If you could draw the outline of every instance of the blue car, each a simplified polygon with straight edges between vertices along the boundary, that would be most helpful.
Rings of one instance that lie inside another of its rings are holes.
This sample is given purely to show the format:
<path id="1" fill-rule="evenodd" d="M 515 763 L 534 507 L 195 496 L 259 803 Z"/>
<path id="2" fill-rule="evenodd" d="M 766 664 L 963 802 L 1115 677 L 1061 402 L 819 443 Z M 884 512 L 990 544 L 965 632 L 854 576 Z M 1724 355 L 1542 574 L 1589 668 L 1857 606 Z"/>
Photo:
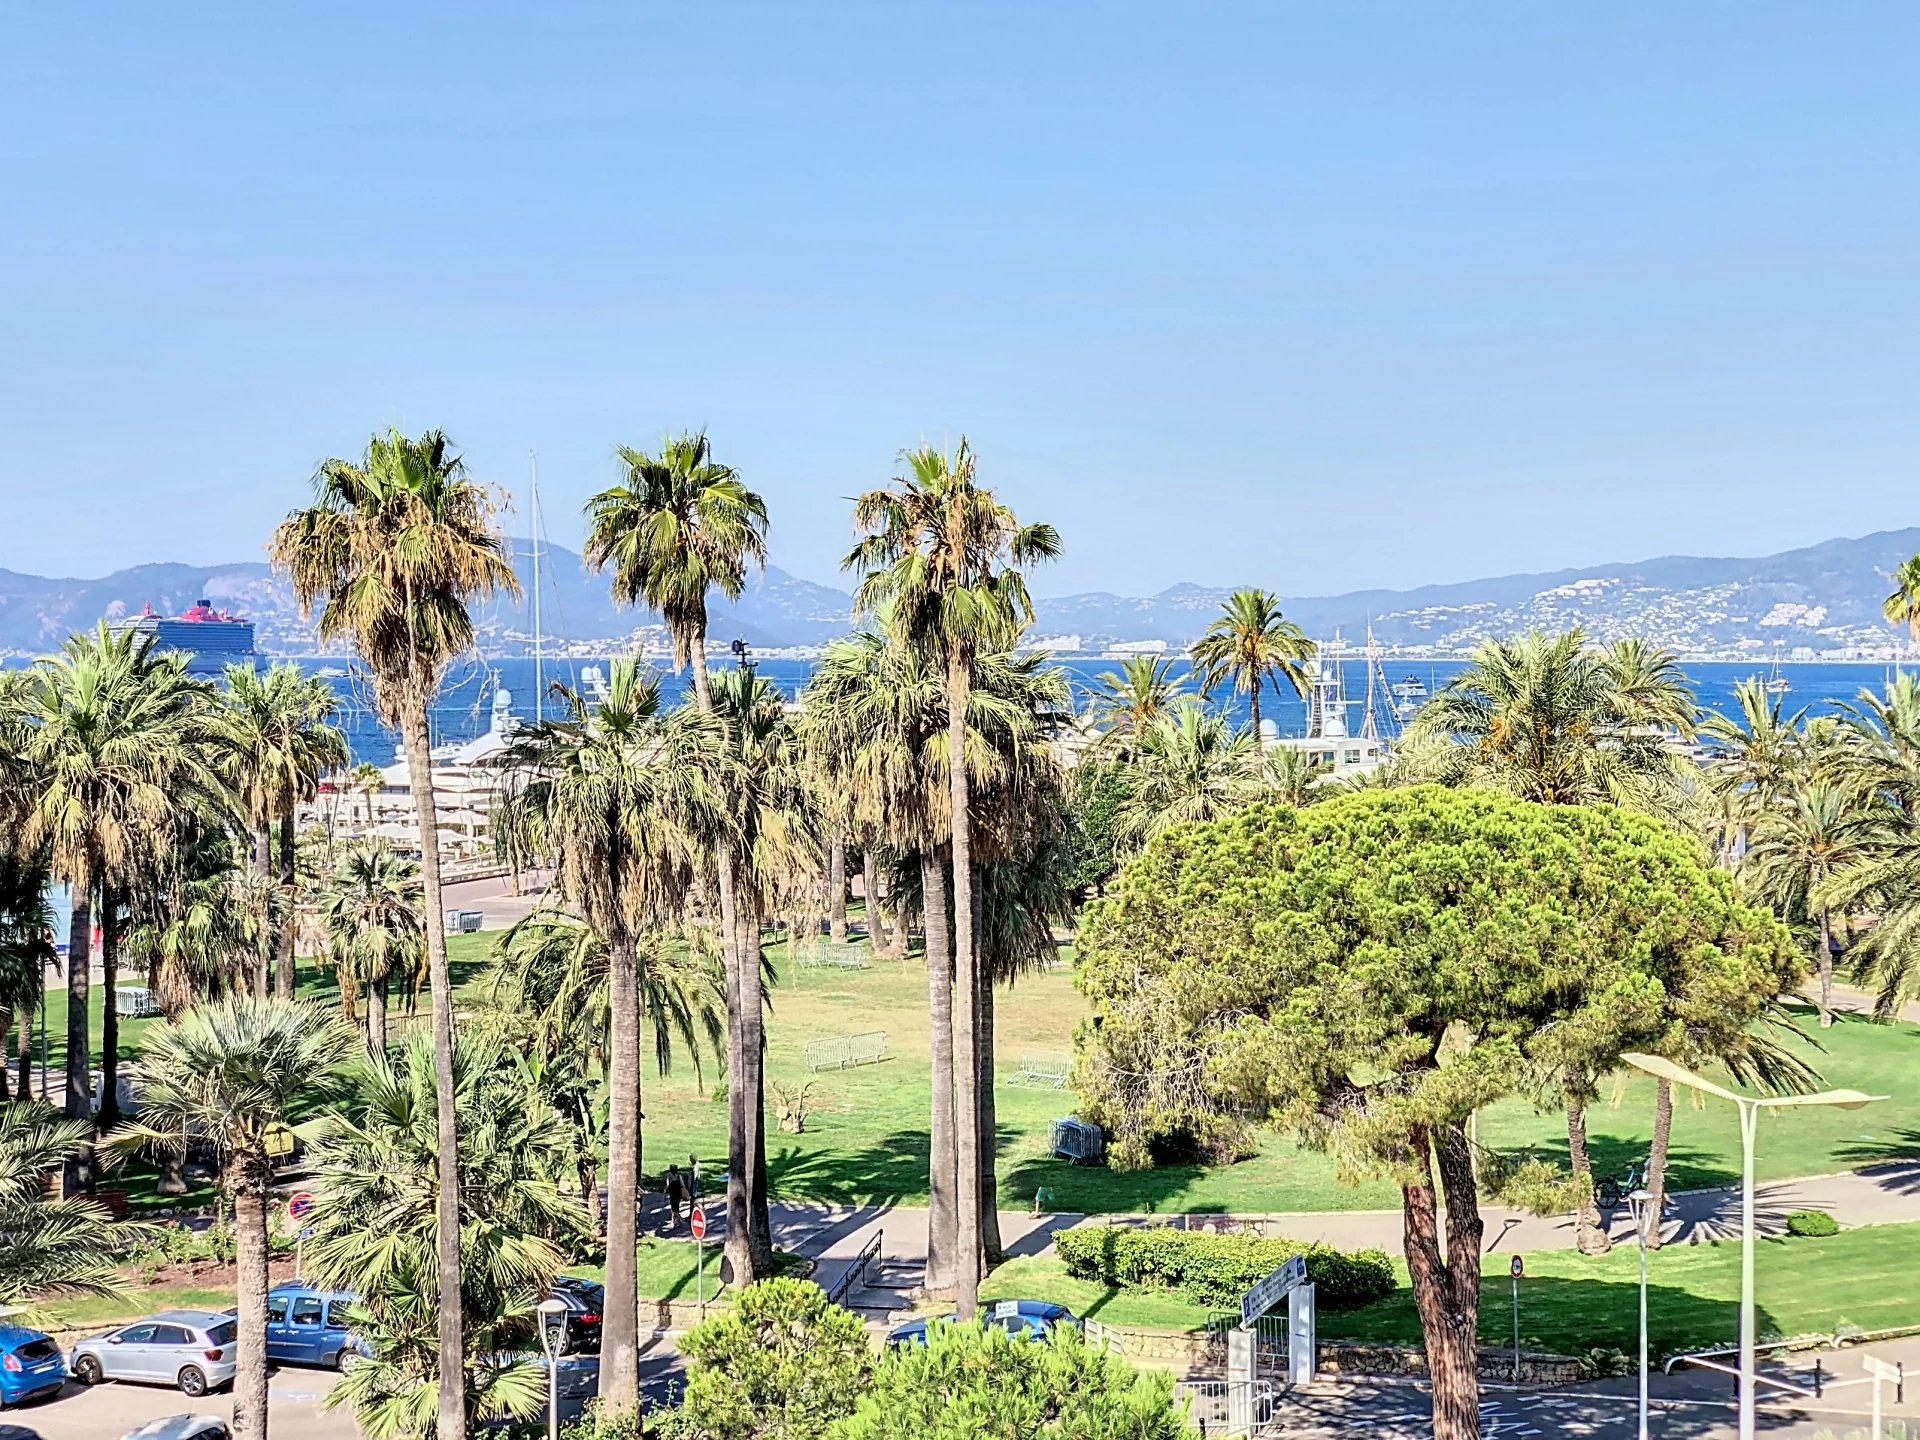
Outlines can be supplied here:
<path id="1" fill-rule="evenodd" d="M 1067 1307 L 1056 1303 L 1032 1300 L 1003 1300 L 982 1305 L 980 1318 L 984 1324 L 1003 1328 L 1013 1335 L 1042 1340 L 1055 1329 L 1064 1326 L 1079 1328 L 1081 1323 Z M 951 1322 L 956 1317 L 948 1315 L 908 1322 L 894 1328 L 887 1336 L 888 1346 L 926 1344 L 930 1325 Z"/>
<path id="2" fill-rule="evenodd" d="M 52 1396 L 63 1387 L 67 1374 L 64 1358 L 57 1344 L 43 1332 L 16 1326 L 0 1325 L 0 1408 L 36 1398 Z"/>
<path id="3" fill-rule="evenodd" d="M 268 1357 L 271 1361 L 342 1370 L 369 1351 L 352 1331 L 346 1313 L 357 1297 L 353 1293 L 323 1290 L 300 1282 L 285 1282 L 270 1289 L 268 1296 L 266 1337 Z"/>

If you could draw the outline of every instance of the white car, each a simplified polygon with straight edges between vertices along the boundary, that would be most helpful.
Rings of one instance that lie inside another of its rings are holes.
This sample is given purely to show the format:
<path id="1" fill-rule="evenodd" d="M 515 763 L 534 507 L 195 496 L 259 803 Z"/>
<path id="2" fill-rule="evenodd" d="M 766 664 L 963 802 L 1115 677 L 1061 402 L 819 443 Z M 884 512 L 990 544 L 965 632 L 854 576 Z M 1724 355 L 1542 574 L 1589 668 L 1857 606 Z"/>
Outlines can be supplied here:
<path id="1" fill-rule="evenodd" d="M 175 1310 L 152 1315 L 115 1330 L 75 1342 L 69 1361 L 71 1372 L 80 1383 L 91 1386 L 109 1380 L 175 1386 L 188 1397 L 198 1397 L 230 1383 L 235 1373 L 237 1324 L 233 1316 L 200 1310 Z"/>
<path id="2" fill-rule="evenodd" d="M 190 1414 L 181 1414 L 146 1422 L 126 1434 L 121 1440 L 231 1440 L 231 1432 L 227 1423 L 216 1417 Z"/>

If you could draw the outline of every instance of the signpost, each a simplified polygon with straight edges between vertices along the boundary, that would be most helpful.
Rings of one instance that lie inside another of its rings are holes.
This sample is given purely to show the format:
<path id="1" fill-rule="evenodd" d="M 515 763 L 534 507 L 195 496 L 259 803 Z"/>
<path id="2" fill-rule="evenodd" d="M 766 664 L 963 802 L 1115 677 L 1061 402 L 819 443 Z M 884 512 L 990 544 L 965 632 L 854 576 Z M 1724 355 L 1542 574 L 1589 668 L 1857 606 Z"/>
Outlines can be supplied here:
<path id="1" fill-rule="evenodd" d="M 1883 1435 L 1882 1408 L 1882 1381 L 1891 1381 L 1896 1386 L 1896 1403 L 1900 1403 L 1903 1395 L 1904 1374 L 1902 1365 L 1867 1356 L 1863 1360 L 1866 1370 L 1872 1378 L 1873 1391 L 1871 1435 L 1877 1440 Z"/>
<path id="2" fill-rule="evenodd" d="M 1516 1253 L 1510 1262 L 1510 1273 L 1512 1285 L 1513 1345 L 1513 1381 L 1517 1384 L 1520 1379 L 1521 1356 L 1518 1293 L 1518 1283 L 1524 1272 L 1523 1259 Z"/>
<path id="3" fill-rule="evenodd" d="M 317 1210 L 317 1201 L 311 1193 L 302 1191 L 293 1193 L 286 1202 L 286 1215 L 288 1220 L 296 1229 L 295 1279 L 303 1278 L 303 1254 L 304 1242 L 311 1233 L 311 1227 L 305 1223 L 313 1217 Z"/>
<path id="4" fill-rule="evenodd" d="M 1296 1287 L 1305 1281 L 1305 1262 L 1303 1256 L 1296 1255 L 1289 1258 L 1278 1268 L 1253 1286 L 1242 1297 L 1242 1327 L 1252 1327 L 1255 1321 L 1272 1309 Z"/>
<path id="5" fill-rule="evenodd" d="M 708 1227 L 704 1205 L 697 1203 L 692 1204 L 689 1219 L 690 1231 L 696 1243 L 697 1301 L 704 1315 L 704 1241 Z"/>
<path id="6" fill-rule="evenodd" d="M 1297 1386 L 1312 1381 L 1317 1343 L 1314 1286 L 1307 1282 L 1304 1256 L 1294 1255 L 1242 1295 L 1242 1326 L 1228 1334 L 1228 1420 L 1230 1433 L 1251 1433 L 1256 1411 L 1258 1371 L 1258 1340 L 1254 1326 L 1285 1298 L 1288 1305 L 1288 1379 Z"/>

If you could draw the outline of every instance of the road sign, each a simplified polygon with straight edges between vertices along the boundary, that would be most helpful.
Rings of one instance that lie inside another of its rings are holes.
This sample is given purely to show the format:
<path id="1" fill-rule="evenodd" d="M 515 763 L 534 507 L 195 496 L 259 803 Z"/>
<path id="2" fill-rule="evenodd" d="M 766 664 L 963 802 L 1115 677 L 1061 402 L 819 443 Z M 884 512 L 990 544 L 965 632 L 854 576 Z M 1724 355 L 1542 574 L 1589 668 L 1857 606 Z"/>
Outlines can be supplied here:
<path id="1" fill-rule="evenodd" d="M 1242 1325 L 1248 1327 L 1272 1309 L 1296 1287 L 1305 1282 L 1306 1272 L 1304 1256 L 1295 1255 L 1286 1260 L 1282 1265 L 1247 1291 L 1242 1300 Z"/>
<path id="2" fill-rule="evenodd" d="M 1863 1363 L 1869 1375 L 1879 1379 L 1898 1382 L 1902 1377 L 1903 1372 L 1898 1365 L 1870 1356 L 1862 1356 Z"/>
<path id="3" fill-rule="evenodd" d="M 706 1236 L 708 1227 L 705 1210 L 703 1206 L 696 1205 L 691 1208 L 690 1223 L 691 1233 L 696 1240 L 702 1240 Z"/>
<path id="4" fill-rule="evenodd" d="M 1515 1279 L 1522 1278 L 1524 1274 L 1524 1267 L 1522 1257 L 1517 1254 L 1512 1257 L 1510 1265 L 1510 1276 Z"/>
<path id="5" fill-rule="evenodd" d="M 287 1199 L 286 1212 L 289 1219 L 297 1223 L 306 1220 L 312 1216 L 317 1209 L 317 1202 L 312 1194 L 307 1192 L 296 1192 Z"/>

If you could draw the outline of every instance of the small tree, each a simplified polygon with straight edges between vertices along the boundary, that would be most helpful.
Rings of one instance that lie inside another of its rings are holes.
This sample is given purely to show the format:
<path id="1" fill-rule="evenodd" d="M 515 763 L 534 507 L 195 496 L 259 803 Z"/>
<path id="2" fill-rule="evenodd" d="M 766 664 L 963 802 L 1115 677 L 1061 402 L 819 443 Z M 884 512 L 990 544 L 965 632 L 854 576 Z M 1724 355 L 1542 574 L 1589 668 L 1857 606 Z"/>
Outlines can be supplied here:
<path id="1" fill-rule="evenodd" d="M 972 1440 L 981 1436 L 1019 1437 L 1023 1440 L 1185 1440 L 1197 1434 L 1175 1399 L 1170 1373 L 1137 1371 L 1124 1360 L 1088 1346 L 1076 1329 L 1058 1329 L 1044 1342 L 1013 1336 L 999 1326 L 940 1324 L 933 1327 L 927 1344 L 893 1349 L 878 1366 L 854 1413 L 829 1431 L 832 1440 Z"/>
<path id="2" fill-rule="evenodd" d="M 730 1311 L 705 1321 L 682 1337 L 679 1348 L 691 1363 L 684 1401 L 669 1426 L 670 1433 L 688 1440 L 814 1440 L 825 1435 L 832 1421 L 849 1413 L 871 1377 L 872 1357 L 863 1322 L 852 1312 L 829 1302 L 819 1286 L 803 1280 L 773 1279 L 747 1286 Z"/>
<path id="3" fill-rule="evenodd" d="M 142 1045 L 142 1124 L 123 1126 L 112 1142 L 116 1153 L 136 1146 L 179 1147 L 188 1133 L 205 1137 L 220 1155 L 222 1187 L 234 1206 L 237 1267 L 237 1368 L 234 1380 L 234 1432 L 244 1440 L 263 1440 L 267 1433 L 266 1303 L 268 1284 L 268 1190 L 271 1179 L 270 1138 L 290 1125 L 302 1100 L 337 1078 L 353 1042 L 349 1031 L 310 1005 L 259 997 L 240 997 L 189 1011 L 176 1023 L 149 1031 Z"/>
<path id="4" fill-rule="evenodd" d="M 1407 1259 L 1433 1381 L 1437 1440 L 1464 1440 L 1479 1433 L 1475 1360 L 1482 1232 L 1467 1121 L 1475 1110 L 1574 1062 L 1602 1074 L 1634 1036 L 1664 1038 L 1673 1018 L 1666 984 L 1688 973 L 1733 975 L 1726 994 L 1765 992 L 1755 977 L 1794 975 L 1789 938 L 1767 912 L 1738 902 L 1729 876 L 1707 868 L 1696 845 L 1649 819 L 1606 807 L 1542 806 L 1488 792 L 1419 788 L 1353 794 L 1301 811 L 1262 806 L 1220 822 L 1170 831 L 1125 871 L 1114 896 L 1091 907 L 1081 933 L 1079 982 L 1093 1002 L 1078 1079 L 1089 1117 L 1114 1129 L 1116 1161 L 1143 1164 L 1152 1138 L 1183 1129 L 1205 1137 L 1261 1114 L 1337 1155 L 1346 1174 L 1387 1173 L 1402 1187 Z"/>

